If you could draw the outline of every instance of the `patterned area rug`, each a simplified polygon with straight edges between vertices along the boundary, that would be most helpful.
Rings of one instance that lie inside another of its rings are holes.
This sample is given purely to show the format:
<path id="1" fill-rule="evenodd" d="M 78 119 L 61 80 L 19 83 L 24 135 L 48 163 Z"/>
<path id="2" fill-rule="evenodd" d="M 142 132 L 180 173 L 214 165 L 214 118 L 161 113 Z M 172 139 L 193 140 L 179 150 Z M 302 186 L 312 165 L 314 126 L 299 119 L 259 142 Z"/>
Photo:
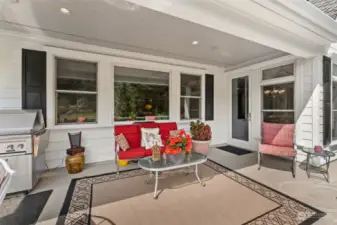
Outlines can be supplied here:
<path id="1" fill-rule="evenodd" d="M 114 173 L 76 179 L 71 182 L 63 207 L 59 216 L 57 224 L 75 225 L 112 225 L 141 224 L 154 225 L 161 224 L 165 225 L 178 224 L 222 224 L 228 224 L 232 225 L 241 224 L 263 225 L 294 224 L 312 224 L 326 214 L 325 213 L 238 173 L 211 161 L 207 161 L 204 165 L 199 166 L 199 175 L 206 184 L 203 188 L 198 182 L 194 173 L 187 174 L 186 171 L 173 171 L 161 174 L 159 181 L 159 190 L 162 190 L 157 200 L 153 199 L 154 182 L 146 182 L 149 178 L 149 173 L 141 169 L 137 169 L 121 172 L 118 176 Z"/>

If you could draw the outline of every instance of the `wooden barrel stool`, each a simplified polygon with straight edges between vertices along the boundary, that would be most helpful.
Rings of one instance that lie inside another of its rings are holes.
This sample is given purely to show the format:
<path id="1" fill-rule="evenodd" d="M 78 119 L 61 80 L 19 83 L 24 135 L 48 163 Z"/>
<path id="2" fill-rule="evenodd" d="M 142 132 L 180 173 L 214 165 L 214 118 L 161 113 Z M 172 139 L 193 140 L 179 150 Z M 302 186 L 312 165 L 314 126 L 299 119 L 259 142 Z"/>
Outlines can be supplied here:
<path id="1" fill-rule="evenodd" d="M 69 174 L 73 174 L 78 173 L 82 171 L 84 167 L 85 159 L 84 153 L 82 152 L 83 153 L 78 153 L 74 155 L 68 155 L 66 158 L 66 167 Z"/>

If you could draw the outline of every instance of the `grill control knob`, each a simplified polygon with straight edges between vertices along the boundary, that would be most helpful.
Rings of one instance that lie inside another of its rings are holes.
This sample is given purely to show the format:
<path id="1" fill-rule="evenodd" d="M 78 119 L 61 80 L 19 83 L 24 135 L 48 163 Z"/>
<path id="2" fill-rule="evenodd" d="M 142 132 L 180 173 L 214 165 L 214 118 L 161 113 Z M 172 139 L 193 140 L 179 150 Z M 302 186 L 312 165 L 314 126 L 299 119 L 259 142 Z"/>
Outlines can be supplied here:
<path id="1" fill-rule="evenodd" d="M 11 145 L 7 145 L 6 152 L 10 152 L 15 151 L 14 146 L 13 144 L 9 144 Z"/>

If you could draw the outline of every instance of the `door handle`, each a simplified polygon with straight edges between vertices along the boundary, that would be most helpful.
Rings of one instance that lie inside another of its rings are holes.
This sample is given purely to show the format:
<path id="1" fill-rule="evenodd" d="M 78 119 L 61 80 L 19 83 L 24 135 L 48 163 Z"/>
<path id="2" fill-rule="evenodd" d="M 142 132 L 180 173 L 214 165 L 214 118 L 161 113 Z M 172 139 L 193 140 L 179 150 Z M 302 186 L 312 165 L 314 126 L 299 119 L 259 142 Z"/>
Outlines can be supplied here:
<path id="1" fill-rule="evenodd" d="M 248 116 L 248 121 L 251 121 L 251 113 L 249 111 Z"/>

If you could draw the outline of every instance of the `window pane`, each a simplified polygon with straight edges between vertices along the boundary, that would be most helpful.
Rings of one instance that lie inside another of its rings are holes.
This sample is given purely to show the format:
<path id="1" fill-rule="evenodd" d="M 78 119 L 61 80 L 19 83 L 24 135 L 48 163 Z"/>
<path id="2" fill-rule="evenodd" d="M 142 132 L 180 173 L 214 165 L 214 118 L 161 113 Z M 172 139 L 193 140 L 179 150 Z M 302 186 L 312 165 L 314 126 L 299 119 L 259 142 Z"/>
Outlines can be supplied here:
<path id="1" fill-rule="evenodd" d="M 82 94 L 56 93 L 57 103 L 57 110 L 56 124 L 62 124 L 83 123 L 96 123 L 96 95 L 88 94 Z"/>
<path id="2" fill-rule="evenodd" d="M 285 65 L 277 67 L 264 70 L 263 71 L 263 80 L 273 79 L 283 77 L 289 76 L 293 76 L 294 74 L 294 64 L 287 64 L 289 65 Z"/>
<path id="3" fill-rule="evenodd" d="M 263 112 L 263 122 L 274 123 L 289 124 L 293 124 L 294 122 L 294 112 Z"/>
<path id="4" fill-rule="evenodd" d="M 262 94 L 263 96 L 263 109 L 294 109 L 294 83 L 286 83 L 288 84 L 282 84 L 265 86 L 264 85 Z"/>
<path id="5" fill-rule="evenodd" d="M 337 111 L 332 111 L 332 133 L 331 137 L 332 135 L 332 140 L 335 141 L 333 140 L 337 140 Z"/>
<path id="6" fill-rule="evenodd" d="M 201 104 L 200 103 L 200 99 L 192 98 L 181 98 L 180 105 L 180 110 L 181 113 L 180 118 L 183 119 L 198 119 L 201 117 L 200 114 L 201 110 L 200 109 Z"/>
<path id="7" fill-rule="evenodd" d="M 336 76 L 337 78 L 337 64 L 333 64 L 333 67 L 332 72 L 333 76 Z"/>
<path id="8" fill-rule="evenodd" d="M 119 67 L 115 67 L 115 78 L 114 89 L 115 105 L 114 120 L 117 121 L 140 120 L 169 120 L 169 74 L 162 72 L 129 68 Z"/>
<path id="9" fill-rule="evenodd" d="M 241 140 L 245 141 L 249 141 L 249 123 L 248 119 L 249 105 L 249 77 L 248 76 L 244 77 L 237 78 L 232 80 L 232 117 L 232 138 Z"/>
<path id="10" fill-rule="evenodd" d="M 337 81 L 332 81 L 332 109 L 336 110 L 337 108 Z"/>
<path id="11" fill-rule="evenodd" d="M 201 76 L 182 74 L 181 75 L 181 96 L 201 96 Z"/>
<path id="12" fill-rule="evenodd" d="M 97 63 L 88 62 L 63 59 L 56 58 L 57 78 L 57 90 L 92 91 L 97 91 L 97 85 L 96 81 L 97 75 Z"/>

